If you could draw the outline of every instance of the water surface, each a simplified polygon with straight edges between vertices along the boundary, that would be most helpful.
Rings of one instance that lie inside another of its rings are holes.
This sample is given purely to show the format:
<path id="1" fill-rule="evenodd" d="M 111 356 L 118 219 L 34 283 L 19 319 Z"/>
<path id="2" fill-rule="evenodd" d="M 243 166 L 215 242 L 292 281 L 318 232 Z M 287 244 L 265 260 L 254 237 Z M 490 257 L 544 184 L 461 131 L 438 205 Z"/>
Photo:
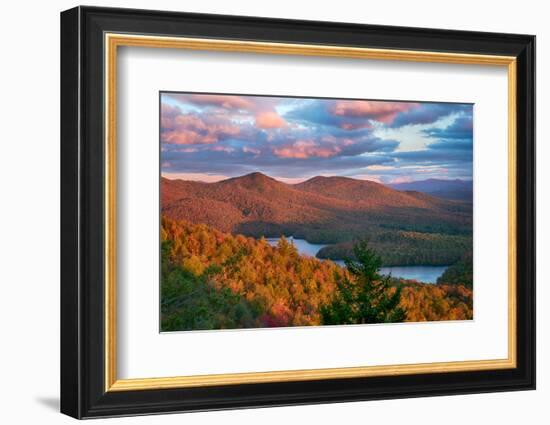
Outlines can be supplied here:
<path id="1" fill-rule="evenodd" d="M 448 266 L 428 266 L 416 265 L 414 266 L 405 266 L 383 267 L 380 269 L 380 273 L 386 275 L 390 275 L 393 277 L 414 280 L 426 283 L 436 283 L 437 279 L 441 276 Z M 291 237 L 287 237 L 288 240 L 294 244 L 300 254 L 315 257 L 318 252 L 327 245 L 325 244 L 313 244 L 303 239 L 298 239 Z M 279 238 L 266 238 L 267 242 L 272 246 L 276 246 Z M 340 260 L 332 260 L 338 265 L 345 266 L 344 261 Z"/>

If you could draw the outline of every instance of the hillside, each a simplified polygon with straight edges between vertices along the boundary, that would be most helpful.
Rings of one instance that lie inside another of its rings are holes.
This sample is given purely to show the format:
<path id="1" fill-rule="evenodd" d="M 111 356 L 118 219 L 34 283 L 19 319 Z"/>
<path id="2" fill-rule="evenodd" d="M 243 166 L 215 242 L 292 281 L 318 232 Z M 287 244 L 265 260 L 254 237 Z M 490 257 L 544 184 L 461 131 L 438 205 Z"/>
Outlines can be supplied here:
<path id="1" fill-rule="evenodd" d="M 163 213 L 168 217 L 206 223 L 223 231 L 248 234 L 255 236 L 267 235 L 293 234 L 301 229 L 334 228 L 339 231 L 364 231 L 377 226 L 415 231 L 436 231 L 439 226 L 446 232 L 459 233 L 468 233 L 471 227 L 471 207 L 463 204 L 432 197 L 416 192 L 401 192 L 373 182 L 340 177 L 317 177 L 296 185 L 285 184 L 260 173 L 251 174 L 214 183 L 206 183 L 161 179 L 161 204 Z M 323 240 L 328 243 L 338 242 L 337 238 L 326 236 Z"/>
<path id="2" fill-rule="evenodd" d="M 423 198 L 412 192 L 400 192 L 378 183 L 372 181 L 360 180 L 344 177 L 328 177 L 318 176 L 293 186 L 295 189 L 317 195 L 322 195 L 334 199 L 338 199 L 350 203 L 349 208 L 358 207 L 362 209 L 369 208 L 371 209 L 389 207 L 404 208 L 417 208 L 428 209 L 433 208 L 437 205 L 443 205 L 439 200 L 427 198 Z"/>
<path id="3" fill-rule="evenodd" d="M 161 331 L 321 325 L 320 309 L 330 301 L 338 289 L 338 282 L 348 274 L 347 270 L 330 261 L 323 261 L 307 256 L 299 255 L 294 245 L 283 238 L 276 246 L 272 246 L 264 239 L 259 240 L 221 232 L 203 224 L 193 224 L 183 221 L 176 221 L 163 217 L 161 224 L 162 258 L 161 269 Z M 406 321 L 449 320 L 464 320 L 472 318 L 472 291 L 458 284 L 450 285 L 432 285 L 403 280 L 393 279 L 391 285 L 402 287 L 400 304 L 406 309 Z"/>

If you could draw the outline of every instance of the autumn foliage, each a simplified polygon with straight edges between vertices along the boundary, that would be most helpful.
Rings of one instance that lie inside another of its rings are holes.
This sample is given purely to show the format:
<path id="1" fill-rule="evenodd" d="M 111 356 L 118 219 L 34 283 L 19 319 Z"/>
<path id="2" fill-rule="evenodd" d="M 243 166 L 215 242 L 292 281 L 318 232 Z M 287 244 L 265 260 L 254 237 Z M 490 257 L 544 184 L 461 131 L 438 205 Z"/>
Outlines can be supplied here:
<path id="1" fill-rule="evenodd" d="M 192 224 L 163 217 L 161 225 L 162 260 L 161 269 L 161 325 L 162 331 L 322 325 L 324 321 L 320 311 L 328 306 L 341 294 L 342 282 L 354 284 L 358 282 L 356 275 L 330 261 L 324 261 L 308 256 L 299 255 L 293 244 L 282 237 L 277 246 L 271 246 L 266 240 L 224 233 L 203 224 Z M 388 294 L 399 292 L 399 308 L 406 312 L 405 321 L 455 320 L 472 319 L 472 291 L 457 283 L 436 285 L 430 285 L 399 279 L 389 279 L 388 284 Z"/>
<path id="2" fill-rule="evenodd" d="M 345 261 L 347 272 L 346 276 L 337 282 L 337 291 L 333 294 L 331 302 L 321 307 L 322 324 L 355 324 L 404 322 L 406 316 L 406 310 L 400 303 L 402 285 L 391 286 L 390 277 L 379 275 L 379 270 L 382 264 L 382 259 L 376 252 L 369 247 L 367 240 L 360 240 L 354 247 L 354 260 L 349 259 Z"/>

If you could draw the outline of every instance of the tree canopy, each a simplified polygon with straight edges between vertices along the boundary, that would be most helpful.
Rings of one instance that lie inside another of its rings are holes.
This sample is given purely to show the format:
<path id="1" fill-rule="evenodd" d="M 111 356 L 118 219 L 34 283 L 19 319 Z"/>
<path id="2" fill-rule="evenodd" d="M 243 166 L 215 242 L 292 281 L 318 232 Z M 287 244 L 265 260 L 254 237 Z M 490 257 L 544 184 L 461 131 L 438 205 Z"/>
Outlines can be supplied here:
<path id="1" fill-rule="evenodd" d="M 271 246 L 266 240 L 224 233 L 205 225 L 172 220 L 163 216 L 161 230 L 162 247 L 161 258 L 161 330 L 166 331 L 206 329 L 223 329 L 321 325 L 330 321 L 335 324 L 438 320 L 460 320 L 472 318 L 472 291 L 459 284 L 447 285 L 433 285 L 382 276 L 378 273 L 380 264 L 375 252 L 365 245 L 359 244 L 357 259 L 348 262 L 347 267 L 341 267 L 333 262 L 299 254 L 292 241 L 282 237 L 276 246 Z M 322 311 L 332 316 L 323 318 Z M 345 313 L 334 313 L 338 308 Z"/>
<path id="2" fill-rule="evenodd" d="M 381 257 L 368 247 L 368 241 L 364 240 L 355 244 L 354 249 L 355 260 L 348 259 L 344 261 L 349 274 L 337 283 L 337 289 L 330 303 L 321 308 L 322 323 L 331 325 L 340 324 L 393 323 L 405 321 L 406 316 L 406 310 L 400 306 L 401 286 L 390 286 L 390 276 L 383 277 L 379 273 L 382 262 Z"/>

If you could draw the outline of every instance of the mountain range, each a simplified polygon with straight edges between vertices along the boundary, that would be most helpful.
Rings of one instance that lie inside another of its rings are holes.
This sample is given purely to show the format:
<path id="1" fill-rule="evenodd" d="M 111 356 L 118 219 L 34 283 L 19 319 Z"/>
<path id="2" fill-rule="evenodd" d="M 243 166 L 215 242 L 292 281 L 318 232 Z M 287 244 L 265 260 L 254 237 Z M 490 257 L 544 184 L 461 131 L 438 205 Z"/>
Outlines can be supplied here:
<path id="1" fill-rule="evenodd" d="M 469 180 L 453 179 L 455 180 L 432 179 L 425 180 L 390 184 L 388 186 L 394 189 L 402 191 L 419 191 L 439 198 L 472 202 L 473 190 L 473 181 Z"/>
<path id="2" fill-rule="evenodd" d="M 470 235 L 472 227 L 472 204 L 440 198 L 414 190 L 398 190 L 375 182 L 342 177 L 327 177 L 317 176 L 298 184 L 286 184 L 258 172 L 213 183 L 209 183 L 161 178 L 161 213 L 169 218 L 196 223 L 204 223 L 225 232 L 238 233 L 256 237 L 277 237 L 283 234 L 305 239 L 312 243 L 324 243 L 331 244 L 349 241 L 360 236 L 390 231 L 406 231 L 461 235 Z"/>

